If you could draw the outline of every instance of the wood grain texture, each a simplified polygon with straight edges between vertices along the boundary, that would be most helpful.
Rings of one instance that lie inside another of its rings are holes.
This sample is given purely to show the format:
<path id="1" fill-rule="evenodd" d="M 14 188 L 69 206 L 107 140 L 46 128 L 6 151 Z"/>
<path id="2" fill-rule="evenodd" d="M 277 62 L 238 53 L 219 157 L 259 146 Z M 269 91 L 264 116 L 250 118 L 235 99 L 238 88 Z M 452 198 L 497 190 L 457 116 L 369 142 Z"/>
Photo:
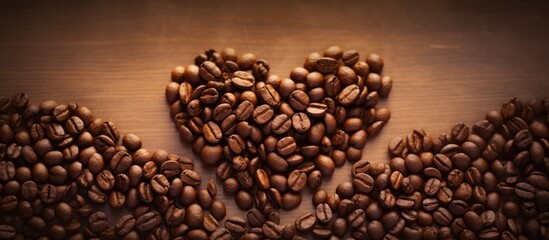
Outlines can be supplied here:
<path id="1" fill-rule="evenodd" d="M 376 2 L 354 1 L 275 1 L 223 1 L 93 2 L 50 3 L 25 1 L 4 3 L 0 8 L 0 96 L 22 91 L 29 93 L 34 104 L 50 98 L 65 103 L 75 101 L 92 109 L 94 116 L 115 122 L 122 133 L 134 133 L 142 138 L 146 149 L 162 149 L 197 159 L 188 146 L 181 144 L 163 95 L 173 66 L 191 64 L 196 55 L 207 49 L 235 48 L 239 53 L 252 52 L 271 63 L 271 72 L 287 78 L 292 67 L 300 66 L 308 53 L 322 50 L 331 45 L 360 51 L 362 60 L 368 53 L 375 52 L 385 58 L 385 74 L 394 77 L 394 88 L 389 98 L 378 105 L 391 108 L 392 118 L 379 136 L 369 139 L 363 158 L 372 161 L 388 162 L 386 145 L 391 138 L 407 134 L 414 128 L 423 128 L 434 135 L 449 131 L 452 125 L 460 121 L 471 124 L 483 118 L 486 112 L 515 96 L 525 99 L 549 95 L 549 26 L 549 3 L 542 1 L 390 1 Z M 340 182 L 349 180 L 350 163 L 337 171 L 322 187 L 332 192 Z M 299 214 L 312 210 L 309 191 L 304 191 L 303 206 L 296 210 L 282 213 L 283 222 L 289 222 Z M 229 206 L 229 215 L 242 215 L 231 198 L 221 194 L 220 198 Z M 215 178 L 212 170 L 196 164 L 204 179 Z"/>

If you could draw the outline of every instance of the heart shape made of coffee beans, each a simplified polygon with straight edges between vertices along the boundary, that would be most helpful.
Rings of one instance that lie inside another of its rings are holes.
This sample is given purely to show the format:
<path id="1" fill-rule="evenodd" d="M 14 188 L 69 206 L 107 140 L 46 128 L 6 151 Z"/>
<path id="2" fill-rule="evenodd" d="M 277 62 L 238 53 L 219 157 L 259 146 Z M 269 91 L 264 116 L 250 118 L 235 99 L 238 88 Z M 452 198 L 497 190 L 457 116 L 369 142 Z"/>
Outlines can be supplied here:
<path id="1" fill-rule="evenodd" d="M 172 72 L 172 80 L 166 88 L 166 96 L 173 119 L 183 141 L 192 144 L 192 149 L 206 165 L 216 167 L 217 176 L 223 184 L 225 192 L 235 195 L 236 204 L 244 211 L 252 210 L 254 203 L 258 209 L 294 209 L 300 205 L 302 198 L 300 192 L 306 187 L 313 191 L 319 188 L 323 177 L 331 176 L 336 167 L 342 166 L 347 160 L 355 162 L 361 159 L 364 146 L 368 137 L 377 134 L 390 117 L 390 112 L 387 108 L 375 109 L 378 99 L 387 97 L 392 87 L 392 79 L 388 76 L 380 76 L 384 61 L 376 54 L 371 54 L 362 61 L 358 52 L 354 50 L 343 51 L 338 45 L 326 49 L 323 54 L 313 53 L 307 57 L 303 66 L 292 69 L 289 80 L 270 73 L 269 61 L 257 58 L 249 52 L 238 57 L 234 49 L 228 48 L 220 52 L 209 50 L 197 56 L 194 63 L 185 67 L 175 67 Z"/>

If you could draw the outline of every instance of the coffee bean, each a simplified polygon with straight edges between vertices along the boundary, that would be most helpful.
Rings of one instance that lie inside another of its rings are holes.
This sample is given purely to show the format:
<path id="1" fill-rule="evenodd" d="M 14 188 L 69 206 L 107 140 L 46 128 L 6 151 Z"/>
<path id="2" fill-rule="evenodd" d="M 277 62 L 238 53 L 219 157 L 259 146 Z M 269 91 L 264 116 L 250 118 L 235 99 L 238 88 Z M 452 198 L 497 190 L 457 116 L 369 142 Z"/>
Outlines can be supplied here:
<path id="1" fill-rule="evenodd" d="M 228 240 L 232 239 L 230 232 L 230 231 L 225 228 L 217 228 L 215 231 L 214 230 L 210 236 L 210 239 L 221 240 Z"/>
<path id="2" fill-rule="evenodd" d="M 246 90 L 252 88 L 255 82 L 255 79 L 253 75 L 247 72 L 243 71 L 237 71 L 233 73 L 233 77 L 231 78 L 231 82 L 234 87 L 239 89 L 243 89 Z"/>
<path id="3" fill-rule="evenodd" d="M 214 200 L 211 205 L 210 209 L 210 213 L 218 220 L 220 220 L 224 218 L 226 214 L 226 209 L 224 203 L 218 200 Z"/>
<path id="4" fill-rule="evenodd" d="M 277 239 L 281 238 L 283 232 L 283 228 L 277 224 L 271 221 L 266 221 L 262 226 L 262 231 L 265 237 L 269 238 L 270 239 Z"/>
<path id="5" fill-rule="evenodd" d="M 246 231 L 247 227 L 247 225 L 246 220 L 240 217 L 235 216 L 228 218 L 225 222 L 225 228 L 226 228 L 231 232 L 237 234 L 242 234 Z"/>
<path id="6" fill-rule="evenodd" d="M 450 159 L 445 155 L 441 154 L 436 154 L 434 158 L 434 162 L 433 162 L 435 167 L 442 172 L 446 172 L 450 171 L 452 167 L 452 163 Z"/>
<path id="7" fill-rule="evenodd" d="M 278 153 L 284 156 L 288 155 L 296 151 L 297 146 L 296 142 L 294 138 L 290 136 L 280 139 L 277 143 L 277 144 L 276 148 Z"/>
<path id="8" fill-rule="evenodd" d="M 117 221 L 115 225 L 115 229 L 117 230 L 118 235 L 123 236 L 124 236 L 130 232 L 134 229 L 136 223 L 136 219 L 131 215 L 124 215 Z"/>
<path id="9" fill-rule="evenodd" d="M 295 221 L 295 225 L 298 230 L 302 231 L 306 231 L 312 229 L 316 222 L 316 217 L 311 213 L 307 213 L 300 215 Z"/>
<path id="10" fill-rule="evenodd" d="M 316 60 L 316 70 L 321 73 L 324 74 L 333 73 L 336 69 L 338 65 L 336 59 L 329 57 L 321 57 Z"/>
<path id="11" fill-rule="evenodd" d="M 201 177 L 199 174 L 192 170 L 186 169 L 187 170 L 183 170 L 180 177 L 183 182 L 184 183 L 192 186 L 196 186 L 200 184 L 201 182 Z"/>
<path id="12" fill-rule="evenodd" d="M 106 170 L 104 170 L 96 177 L 97 185 L 103 190 L 108 191 L 112 189 L 114 187 L 115 183 L 115 178 L 110 171 Z"/>
<path id="13" fill-rule="evenodd" d="M 357 189 L 358 190 L 363 193 L 368 193 L 372 191 L 374 186 L 374 179 L 369 175 L 365 173 L 359 173 L 355 175 L 353 182 L 354 185 Z"/>
<path id="14" fill-rule="evenodd" d="M 319 222 L 325 224 L 329 223 L 332 219 L 333 217 L 332 210 L 327 203 L 322 203 L 316 206 L 316 216 Z"/>
<path id="15" fill-rule="evenodd" d="M 315 164 L 319 169 L 320 171 L 323 175 L 329 176 L 334 172 L 335 168 L 335 166 L 333 160 L 329 157 L 325 155 L 319 155 L 316 157 Z"/>
<path id="16" fill-rule="evenodd" d="M 370 69 L 372 72 L 379 73 L 382 71 L 384 64 L 384 63 L 381 57 L 378 55 L 374 53 L 371 54 L 366 57 L 366 62 L 370 68 Z"/>
<path id="17" fill-rule="evenodd" d="M 437 223 L 443 226 L 446 226 L 450 224 L 453 219 L 453 217 L 451 213 L 446 209 L 442 207 L 438 207 L 433 214 L 433 218 L 435 221 Z"/>
<path id="18" fill-rule="evenodd" d="M 364 210 L 360 209 L 356 209 L 347 216 L 347 219 L 351 227 L 355 228 L 361 225 L 365 220 L 366 216 Z"/>
<path id="19" fill-rule="evenodd" d="M 94 233 L 99 233 L 103 231 L 108 228 L 109 224 L 108 225 L 107 217 L 104 212 L 99 211 L 92 214 L 88 219 L 88 226 L 90 230 Z"/>
<path id="20" fill-rule="evenodd" d="M 531 185 L 525 182 L 520 182 L 515 185 L 514 192 L 518 197 L 525 199 L 530 199 L 534 198 L 535 194 L 535 188 Z"/>
<path id="21" fill-rule="evenodd" d="M 259 88 L 259 93 L 261 97 L 266 104 L 271 107 L 276 107 L 280 106 L 281 98 L 277 91 L 271 85 L 267 84 L 265 84 L 265 85 Z"/>
<path id="22" fill-rule="evenodd" d="M 465 222 L 470 229 L 476 232 L 480 231 L 481 228 L 482 230 L 483 224 L 482 219 L 479 215 L 472 211 L 467 211 L 464 215 L 463 219 L 464 217 Z"/>
<path id="23" fill-rule="evenodd" d="M 292 121 L 288 115 L 282 114 L 283 115 L 279 115 L 274 118 L 271 123 L 271 128 L 274 133 L 280 135 L 285 133 L 289 131 L 292 126 Z"/>
<path id="24" fill-rule="evenodd" d="M 307 176 L 305 173 L 295 170 L 293 171 L 292 171 L 288 177 L 288 185 L 292 191 L 300 192 L 305 186 L 307 182 Z"/>
<path id="25" fill-rule="evenodd" d="M 337 99 L 343 106 L 348 106 L 354 103 L 358 98 L 360 91 L 357 85 L 353 84 L 349 85 L 343 89 L 342 89 L 340 93 L 338 94 Z"/>
<path id="26" fill-rule="evenodd" d="M 264 124 L 266 123 L 273 117 L 274 113 L 274 112 L 269 105 L 264 104 L 259 106 L 253 110 L 252 116 L 255 122 L 259 124 Z"/>
<path id="27" fill-rule="evenodd" d="M 160 195 L 162 195 L 167 194 L 170 187 L 170 183 L 166 177 L 164 176 L 166 175 L 158 174 L 151 179 L 151 183 L 150 185 L 152 190 L 156 193 Z"/>
<path id="28" fill-rule="evenodd" d="M 320 171 L 316 170 L 310 173 L 307 179 L 307 185 L 311 190 L 315 190 L 319 188 L 322 182 L 322 174 Z"/>
<path id="29" fill-rule="evenodd" d="M 148 212 L 140 216 L 136 219 L 135 228 L 137 230 L 141 232 L 144 232 L 149 231 L 156 227 L 158 227 L 161 223 L 162 218 L 159 212 L 153 210 L 153 211 Z"/>
<path id="30" fill-rule="evenodd" d="M 457 197 L 454 197 L 455 194 L 447 187 L 444 187 L 440 189 L 437 195 L 437 198 L 441 203 L 446 204 L 452 201 L 453 198 L 457 199 L 461 199 L 460 198 L 459 194 Z M 464 198 L 468 200 L 467 197 L 467 190 L 466 189 L 464 194 L 463 192 L 463 197 L 460 197 L 463 198 Z M 466 186 L 468 186 L 467 184 Z M 470 197 L 469 198 L 470 200 Z"/>

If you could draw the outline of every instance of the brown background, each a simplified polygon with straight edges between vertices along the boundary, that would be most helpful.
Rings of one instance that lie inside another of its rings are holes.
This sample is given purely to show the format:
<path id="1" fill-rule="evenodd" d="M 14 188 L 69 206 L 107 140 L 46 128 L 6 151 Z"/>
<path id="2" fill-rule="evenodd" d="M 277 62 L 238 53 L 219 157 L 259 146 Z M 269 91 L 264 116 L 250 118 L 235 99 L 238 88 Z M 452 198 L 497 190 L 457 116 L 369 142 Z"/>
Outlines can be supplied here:
<path id="1" fill-rule="evenodd" d="M 157 2 L 116 2 L 80 2 L 58 3 L 29 2 L 3 3 L 0 8 L 0 95 L 10 96 L 19 91 L 28 92 L 34 104 L 50 98 L 65 103 L 75 101 L 92 109 L 94 116 L 115 122 L 122 133 L 134 133 L 141 137 L 146 149 L 163 149 L 197 159 L 188 147 L 181 143 L 169 114 L 163 93 L 173 66 L 191 64 L 196 55 L 210 48 L 234 47 L 239 53 L 252 52 L 270 62 L 272 72 L 286 78 L 293 67 L 300 66 L 308 53 L 336 44 L 346 49 L 357 49 L 364 56 L 372 51 L 380 54 L 387 64 L 383 73 L 394 77 L 394 87 L 389 99 L 378 104 L 392 109 L 392 119 L 378 137 L 369 140 L 363 158 L 373 161 L 388 161 L 386 145 L 391 138 L 407 134 L 414 128 L 424 128 L 433 135 L 449 131 L 452 125 L 460 121 L 470 124 L 483 118 L 486 112 L 515 96 L 523 99 L 548 96 L 549 82 L 549 6 L 546 2 L 472 1 L 430 1 L 418 3 L 409 1 L 372 3 L 357 1 L 304 2 L 296 1 L 269 3 L 265 1 L 235 2 L 231 1 Z M 349 180 L 349 163 L 321 186 L 332 192 L 339 182 Z M 285 223 L 302 212 L 311 211 L 310 193 L 306 190 L 302 207 L 297 210 L 281 213 Z M 240 214 L 231 198 L 219 194 L 229 207 L 229 215 Z M 214 177 L 212 169 L 203 169 L 198 162 L 196 169 L 203 173 L 203 178 Z"/>

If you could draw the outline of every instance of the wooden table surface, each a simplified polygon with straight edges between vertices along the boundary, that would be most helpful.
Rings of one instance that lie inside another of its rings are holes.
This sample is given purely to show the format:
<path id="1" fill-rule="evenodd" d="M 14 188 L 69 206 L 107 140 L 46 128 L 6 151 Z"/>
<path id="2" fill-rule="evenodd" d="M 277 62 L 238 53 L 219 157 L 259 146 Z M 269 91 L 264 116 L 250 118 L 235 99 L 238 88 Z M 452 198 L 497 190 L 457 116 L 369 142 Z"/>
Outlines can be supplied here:
<path id="1" fill-rule="evenodd" d="M 367 2 L 361 1 L 247 1 L 172 1 L 141 2 L 123 1 L 51 3 L 20 1 L 0 5 L 0 95 L 8 96 L 21 91 L 27 92 L 35 104 L 50 98 L 63 103 L 75 101 L 92 109 L 94 116 L 114 122 L 123 133 L 134 133 L 141 137 L 147 150 L 161 149 L 192 157 L 204 179 L 215 178 L 212 169 L 203 168 L 189 146 L 181 143 L 166 105 L 164 90 L 174 66 L 192 64 L 195 56 L 207 49 L 235 48 L 239 53 L 252 52 L 270 62 L 272 73 L 287 78 L 292 67 L 301 66 L 308 53 L 322 50 L 331 45 L 358 50 L 363 58 L 372 51 L 379 54 L 386 60 L 384 74 L 394 77 L 393 90 L 389 98 L 377 104 L 391 109 L 392 117 L 379 136 L 369 139 L 362 159 L 385 162 L 389 160 L 386 145 L 391 138 L 407 134 L 414 128 L 424 128 L 433 135 L 449 131 L 452 125 L 460 121 L 471 124 L 483 118 L 486 112 L 515 96 L 524 99 L 549 96 L 549 3 L 542 1 L 400 1 Z M 350 164 L 346 164 L 321 186 L 332 192 L 340 182 L 349 180 Z M 305 191 L 302 208 L 281 214 L 284 223 L 293 220 L 298 214 L 312 210 L 310 191 Z M 230 197 L 219 194 L 229 208 L 229 215 L 242 215 Z"/>

